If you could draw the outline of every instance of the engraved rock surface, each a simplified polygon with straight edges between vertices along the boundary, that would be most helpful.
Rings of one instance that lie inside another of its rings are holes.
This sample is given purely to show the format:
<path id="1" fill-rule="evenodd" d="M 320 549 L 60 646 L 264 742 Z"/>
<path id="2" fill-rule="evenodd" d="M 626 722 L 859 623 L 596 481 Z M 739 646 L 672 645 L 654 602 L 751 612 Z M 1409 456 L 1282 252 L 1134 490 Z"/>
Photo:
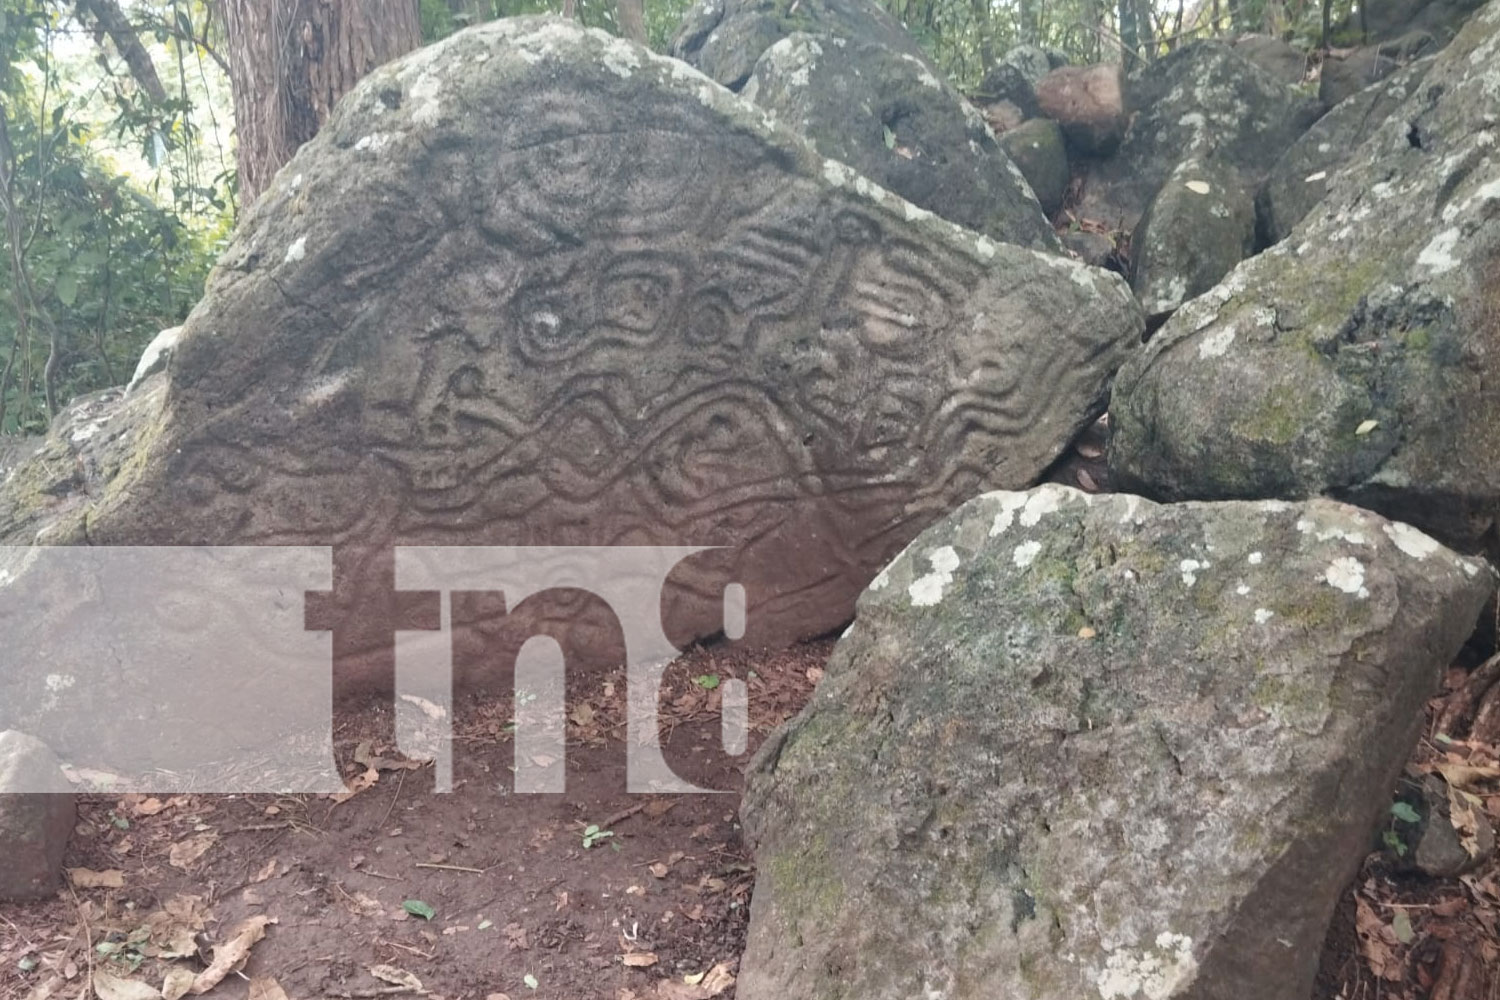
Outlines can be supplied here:
<path id="1" fill-rule="evenodd" d="M 1333 495 L 1417 525 L 1455 547 L 1495 553 L 1500 491 L 1500 159 L 1495 152 L 1500 126 L 1493 109 L 1500 94 L 1500 3 L 1491 3 L 1433 63 L 1424 80 L 1331 180 L 1328 194 L 1284 241 L 1238 267 L 1217 287 L 1184 306 L 1122 371 L 1112 395 L 1110 462 L 1123 484 L 1154 496 L 1171 499 Z"/>
<path id="2" fill-rule="evenodd" d="M 1111 375 L 1140 338 L 1140 310 L 1117 276 L 956 228 L 831 161 L 686 65 L 556 19 L 485 24 L 382 68 L 361 83 L 250 211 L 184 327 L 166 370 L 61 421 L 38 455 L 0 484 L 0 540 L 16 543 L 323 545 L 376 556 L 349 571 L 380 580 L 379 551 L 393 544 L 656 544 L 724 546 L 683 563 L 664 601 L 670 634 L 685 641 L 721 630 L 723 586 L 746 585 L 749 641 L 779 643 L 820 634 L 849 619 L 855 595 L 896 550 L 958 502 L 989 487 L 1029 485 L 1100 409 Z M 389 603 L 349 626 L 369 648 L 390 647 Z"/>
<path id="3" fill-rule="evenodd" d="M 770 738 L 751 763 L 742 815 L 759 869 L 737 995 L 743 1000 L 948 1000 L 1125 998 L 1279 1000 L 1310 996 L 1329 917 L 1370 846 L 1447 660 L 1463 645 L 1495 584 L 1483 560 L 1455 555 L 1415 529 L 1333 501 L 1156 504 L 1130 495 L 1094 496 L 1053 485 L 975 498 L 921 535 L 869 587 L 808 708 Z"/>

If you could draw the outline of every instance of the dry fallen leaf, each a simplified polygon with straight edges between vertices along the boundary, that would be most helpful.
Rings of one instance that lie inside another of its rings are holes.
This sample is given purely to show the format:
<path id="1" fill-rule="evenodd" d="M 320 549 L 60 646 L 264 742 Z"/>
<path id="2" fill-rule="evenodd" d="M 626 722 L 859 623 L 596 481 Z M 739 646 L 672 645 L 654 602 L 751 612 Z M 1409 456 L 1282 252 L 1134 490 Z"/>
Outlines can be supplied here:
<path id="1" fill-rule="evenodd" d="M 262 867 L 252 880 L 256 884 L 262 883 L 273 877 L 276 873 L 278 864 L 277 859 L 272 858 Z"/>
<path id="2" fill-rule="evenodd" d="M 168 860 L 171 865 L 182 870 L 187 870 L 207 853 L 217 841 L 217 833 L 206 832 L 196 836 L 174 844 L 169 852 Z"/>
<path id="3" fill-rule="evenodd" d="M 254 977 L 250 980 L 248 1000 L 289 1000 L 288 995 L 273 977 Z"/>
<path id="4" fill-rule="evenodd" d="M 214 947 L 213 960 L 208 967 L 195 978 L 191 991 L 194 995 L 202 995 L 217 986 L 234 970 L 247 960 L 254 945 L 265 937 L 265 927 L 276 922 L 275 918 L 259 915 L 248 919 L 239 925 L 231 938 L 225 943 Z"/>
<path id="5" fill-rule="evenodd" d="M 179 1000 L 188 994 L 196 978 L 196 974 L 190 969 L 179 966 L 169 970 L 165 977 L 161 992 L 163 1000 Z"/>
<path id="6" fill-rule="evenodd" d="M 1404 978 L 1404 966 L 1395 953 L 1397 943 L 1394 930 L 1381 919 L 1363 897 L 1356 897 L 1356 930 L 1361 943 L 1361 949 L 1374 975 L 1389 981 L 1399 981 Z"/>
<path id="7" fill-rule="evenodd" d="M 622 961 L 625 966 L 636 968 L 648 968 L 656 965 L 659 960 L 657 955 L 653 952 L 634 952 L 622 955 Z"/>
<path id="8" fill-rule="evenodd" d="M 664 879 L 668 875 L 670 870 L 668 866 L 661 862 L 657 862 L 650 865 L 648 869 L 653 876 L 659 879 Z"/>
<path id="9" fill-rule="evenodd" d="M 719 963 L 706 973 L 685 977 L 681 980 L 664 980 L 657 983 L 656 991 L 658 1000 L 710 1000 L 719 996 L 735 984 L 735 980 L 727 963 Z"/>
<path id="10" fill-rule="evenodd" d="M 157 815 L 168 807 L 159 799 L 152 797 L 135 804 L 133 811 L 137 817 L 149 817 Z"/>
<path id="11" fill-rule="evenodd" d="M 331 795 L 330 799 L 336 804 L 341 804 L 351 799 L 356 795 L 378 783 L 380 772 L 374 768 L 368 768 L 364 773 L 351 779 L 347 782 L 345 791 Z"/>
<path id="12" fill-rule="evenodd" d="M 70 881 L 75 888 L 81 889 L 104 888 L 122 888 L 124 884 L 124 875 L 122 871 L 114 869 L 102 871 L 96 871 L 85 868 L 67 868 Z"/>
<path id="13" fill-rule="evenodd" d="M 418 992 L 423 990 L 422 982 L 418 977 L 409 972 L 390 965 L 376 965 L 369 968 L 370 974 L 375 978 L 393 985 L 400 986 Z"/>
<path id="14" fill-rule="evenodd" d="M 100 1000 L 161 1000 L 161 995 L 155 988 L 141 981 L 119 978 L 102 970 L 96 970 L 93 975 L 92 982 L 94 992 Z"/>

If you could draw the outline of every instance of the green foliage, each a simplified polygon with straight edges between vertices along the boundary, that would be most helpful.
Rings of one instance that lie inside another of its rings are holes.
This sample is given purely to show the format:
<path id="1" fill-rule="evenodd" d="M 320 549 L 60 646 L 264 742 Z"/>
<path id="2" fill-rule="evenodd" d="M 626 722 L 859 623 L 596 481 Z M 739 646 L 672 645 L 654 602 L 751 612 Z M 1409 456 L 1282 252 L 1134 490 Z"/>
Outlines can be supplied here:
<path id="1" fill-rule="evenodd" d="M 221 173 L 206 181 L 194 156 L 199 111 L 183 92 L 155 102 L 142 90 L 84 60 L 85 76 L 57 53 L 78 30 L 67 21 L 72 8 L 56 0 L 0 0 L 0 242 L 5 250 L 0 268 L 0 433 L 44 432 L 53 410 L 72 397 L 127 381 L 143 347 L 160 329 L 179 323 L 200 295 L 207 269 L 229 229 L 231 179 Z M 163 168 L 144 184 L 127 176 L 101 148 L 107 140 L 143 153 L 145 163 Z M 105 90 L 114 113 L 106 131 L 90 124 L 82 108 Z"/>

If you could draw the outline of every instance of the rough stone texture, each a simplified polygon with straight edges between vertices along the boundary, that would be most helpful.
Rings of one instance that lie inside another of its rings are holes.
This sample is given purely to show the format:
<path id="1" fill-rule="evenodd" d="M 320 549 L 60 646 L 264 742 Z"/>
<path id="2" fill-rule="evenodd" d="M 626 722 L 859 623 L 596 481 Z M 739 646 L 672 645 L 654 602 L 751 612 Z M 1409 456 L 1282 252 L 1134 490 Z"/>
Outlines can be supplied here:
<path id="1" fill-rule="evenodd" d="M 1378 45 L 1359 48 L 1340 56 L 1331 56 L 1325 60 L 1320 78 L 1319 98 L 1327 107 L 1335 107 L 1347 99 L 1361 92 L 1417 59 L 1435 52 L 1439 45 L 1428 33 L 1416 33 L 1397 40 Z"/>
<path id="2" fill-rule="evenodd" d="M 247 215 L 184 329 L 168 371 L 63 418 L 39 455 L 0 485 L 0 541 L 113 544 L 331 544 L 354 593 L 382 592 L 379 554 L 388 544 L 729 544 L 684 563 L 665 596 L 668 631 L 678 644 L 722 629 L 722 586 L 735 580 L 748 588 L 747 641 L 777 643 L 822 633 L 848 619 L 859 588 L 920 529 L 978 489 L 1032 483 L 1100 409 L 1109 379 L 1142 330 L 1138 306 L 1118 278 L 1058 256 L 998 243 L 938 219 L 830 160 L 688 66 L 557 19 L 512 19 L 472 28 L 372 73 Z M 339 650 L 389 648 L 393 607 L 345 608 L 336 670 L 358 670 Z"/>
<path id="3" fill-rule="evenodd" d="M 1213 156 L 1238 170 L 1248 185 L 1258 186 L 1281 155 L 1321 114 L 1320 104 L 1246 60 L 1226 44 L 1205 41 L 1188 44 L 1165 58 L 1132 72 L 1126 82 L 1126 102 L 1133 119 L 1117 155 L 1096 165 L 1087 182 L 1079 214 L 1133 230 L 1152 198 L 1178 163 L 1190 156 Z"/>
<path id="4" fill-rule="evenodd" d="M 1423 777 L 1404 797 L 1418 812 L 1419 820 L 1415 825 L 1393 820 L 1394 831 L 1407 847 L 1406 862 L 1409 867 L 1433 878 L 1453 878 L 1475 869 L 1492 858 L 1496 847 L 1495 833 L 1483 810 L 1465 800 L 1463 816 L 1457 818 L 1452 808 L 1452 794 L 1463 796 L 1463 792 L 1453 792 L 1441 777 L 1429 774 Z"/>
<path id="5" fill-rule="evenodd" d="M 998 63 L 1003 66 L 1011 66 L 1020 70 L 1029 84 L 1033 87 L 1056 66 L 1049 52 L 1038 45 L 1023 44 L 1014 47 L 1006 52 Z M 1065 58 L 1062 63 L 1057 65 L 1067 64 Z"/>
<path id="6" fill-rule="evenodd" d="M 1064 66 L 1051 71 L 1036 84 L 1036 95 L 1042 114 L 1060 124 L 1070 145 L 1081 154 L 1090 156 L 1107 155 L 1114 151 L 1125 131 L 1126 117 L 1121 69 L 1118 65 L 1103 64 L 1085 67 Z"/>
<path id="7" fill-rule="evenodd" d="M 1045 212 L 1049 217 L 1062 206 L 1070 179 L 1070 171 L 1063 134 L 1058 124 L 1048 119 L 1037 118 L 1024 123 L 1001 137 L 1000 142 L 1004 150 L 1025 177 Z"/>
<path id="8" fill-rule="evenodd" d="M 1431 58 L 1418 61 L 1383 81 L 1338 104 L 1288 149 L 1273 169 L 1256 198 L 1260 237 L 1265 246 L 1281 241 L 1327 195 L 1332 176 L 1417 88 L 1431 65 Z"/>
<path id="9" fill-rule="evenodd" d="M 1106 234 L 1085 230 L 1077 230 L 1064 233 L 1061 238 L 1065 248 L 1079 259 L 1092 266 L 1123 270 L 1123 265 L 1115 267 L 1117 257 L 1121 256 L 1114 240 Z"/>
<path id="10" fill-rule="evenodd" d="M 976 92 L 970 98 L 982 108 L 985 119 L 997 136 L 1040 114 L 1033 84 L 1022 69 L 1010 64 L 1001 63 L 986 73 Z"/>
<path id="11" fill-rule="evenodd" d="M 1453 37 L 1472 14 L 1484 5 L 1485 0 L 1375 0 L 1363 4 L 1335 28 L 1334 37 L 1341 43 L 1387 41 L 1415 31 L 1425 31 L 1445 42 Z"/>
<path id="12" fill-rule="evenodd" d="M 1500 4 L 1491 3 L 1435 61 L 1422 85 L 1333 179 L 1329 194 L 1290 238 L 1237 268 L 1223 284 L 1181 309 L 1121 373 L 1112 396 L 1111 464 L 1125 483 L 1171 498 L 1335 495 L 1413 523 L 1459 547 L 1495 546 L 1495 523 L 1500 511 L 1500 195 L 1500 115 Z"/>
<path id="13" fill-rule="evenodd" d="M 671 46 L 671 55 L 691 64 L 720 84 L 736 91 L 745 85 L 762 54 L 777 42 L 797 32 L 865 40 L 896 55 L 906 54 L 922 63 L 935 76 L 937 71 L 914 38 L 885 9 L 868 0 L 806 0 L 792 5 L 780 0 L 698 0 L 686 13 Z"/>
<path id="14" fill-rule="evenodd" d="M 1050 485 L 1027 493 L 980 496 L 923 534 L 870 586 L 808 709 L 770 739 L 751 764 L 743 815 L 759 869 L 738 993 L 741 1000 L 950 1000 L 1124 998 L 1276 1000 L 1310 996 L 1328 918 L 1367 850 L 1448 657 L 1461 647 L 1493 586 L 1482 562 L 1458 557 L 1411 528 L 1335 502 L 1156 505 L 1127 495 L 1094 496 Z"/>
<path id="15" fill-rule="evenodd" d="M 1308 70 L 1308 54 L 1279 38 L 1266 35 L 1252 34 L 1241 37 L 1233 43 L 1236 53 L 1288 85 L 1303 82 Z"/>
<path id="16" fill-rule="evenodd" d="M 1190 298 L 1206 292 L 1255 249 L 1256 221 L 1253 200 L 1236 171 L 1219 161 L 1190 158 L 1177 167 L 1169 176 L 1138 227 L 1132 241 L 1132 285 L 1150 321 L 1167 317 Z"/>
<path id="17" fill-rule="evenodd" d="M 55 757 L 45 744 L 24 734 L 8 730 L 0 733 L 0 858 L 0 901 L 28 901 L 50 897 L 60 886 L 61 866 L 68 839 L 77 820 L 73 792 Z"/>
<path id="18" fill-rule="evenodd" d="M 840 161 L 922 208 L 995 239 L 1056 251 L 1058 243 L 1025 179 L 1002 151 L 981 115 L 965 98 L 911 54 L 892 51 L 878 39 L 878 31 L 852 36 L 793 34 L 767 49 L 742 93 L 785 124 L 807 136 L 822 155 Z"/>

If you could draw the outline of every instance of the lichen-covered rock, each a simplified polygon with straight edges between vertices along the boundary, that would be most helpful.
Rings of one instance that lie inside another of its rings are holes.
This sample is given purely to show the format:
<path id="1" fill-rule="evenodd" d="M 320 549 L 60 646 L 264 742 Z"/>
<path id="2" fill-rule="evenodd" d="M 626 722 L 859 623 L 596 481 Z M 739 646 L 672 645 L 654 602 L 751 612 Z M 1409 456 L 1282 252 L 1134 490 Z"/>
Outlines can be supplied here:
<path id="1" fill-rule="evenodd" d="M 1416 33 L 1387 43 L 1357 48 L 1340 55 L 1329 55 L 1324 61 L 1320 76 L 1319 97 L 1326 107 L 1334 107 L 1422 57 L 1435 52 L 1440 45 L 1427 33 Z"/>
<path id="2" fill-rule="evenodd" d="M 59 889 L 64 852 L 76 820 L 75 801 L 71 787 L 49 747 L 34 738 L 16 731 L 0 731 L 0 859 L 0 901 L 26 901 L 47 898 Z"/>
<path id="3" fill-rule="evenodd" d="M 1214 157 L 1236 169 L 1252 188 L 1259 185 L 1280 156 L 1322 113 L 1318 102 L 1248 61 L 1227 44 L 1206 41 L 1192 43 L 1131 73 L 1126 82 L 1126 103 L 1132 121 L 1116 155 L 1096 165 L 1090 174 L 1078 214 L 1133 229 L 1170 172 L 1188 156 Z"/>
<path id="4" fill-rule="evenodd" d="M 1255 249 L 1256 221 L 1253 200 L 1235 169 L 1215 160 L 1190 158 L 1177 167 L 1169 176 L 1137 228 L 1132 241 L 1132 286 L 1141 301 L 1149 322 L 1165 318 L 1189 299 L 1206 292 Z"/>
<path id="5" fill-rule="evenodd" d="M 478 26 L 379 69 L 359 84 L 247 215 L 182 333 L 168 368 L 94 415 L 74 414 L 0 488 L 0 542 L 85 541 L 98 545 L 332 545 L 353 594 L 391 594 L 377 555 L 358 563 L 345 556 L 410 544 L 727 546 L 683 562 L 668 588 L 664 618 L 677 644 L 722 630 L 725 584 L 747 588 L 747 641 L 778 643 L 821 633 L 847 620 L 859 589 L 920 528 L 980 489 L 1033 482 L 1098 413 L 1112 373 L 1140 338 L 1140 312 L 1123 281 L 1062 257 L 999 243 L 935 217 L 833 161 L 685 64 L 556 18 L 521 18 Z M 340 649 L 390 650 L 394 612 L 356 603 L 335 630 Z"/>
<path id="6" fill-rule="evenodd" d="M 759 867 L 738 994 L 741 1000 L 949 1000 L 1123 998 L 1282 1000 L 1310 995 L 1327 920 L 1369 846 L 1448 657 L 1462 646 L 1494 585 L 1482 561 L 1458 557 L 1412 528 L 1332 501 L 1164 505 L 1049 486 L 976 498 L 922 535 L 871 584 L 809 707 L 764 745 L 750 767 L 743 818 Z"/>
<path id="7" fill-rule="evenodd" d="M 1048 119 L 1037 118 L 1026 122 L 1002 136 L 1000 142 L 1004 150 L 1025 177 L 1045 212 L 1049 217 L 1062 206 L 1070 179 L 1070 171 L 1063 134 L 1058 124 Z"/>
<path id="8" fill-rule="evenodd" d="M 1417 88 L 1431 64 L 1431 58 L 1415 62 L 1394 75 L 1338 104 L 1290 147 L 1274 167 L 1256 198 L 1260 235 L 1266 246 L 1286 238 L 1300 221 L 1326 196 L 1333 175 Z"/>
<path id="9" fill-rule="evenodd" d="M 809 139 L 822 155 L 841 162 L 920 207 L 994 239 L 1055 251 L 1059 245 L 1024 177 L 1004 153 L 978 110 L 917 57 L 888 48 L 872 31 L 852 36 L 795 33 L 771 46 L 759 60 L 742 94 Z"/>
<path id="10" fill-rule="evenodd" d="M 910 55 L 936 76 L 936 69 L 914 38 L 879 5 L 868 0 L 804 0 L 795 4 L 779 0 L 699 0 L 686 12 L 670 48 L 672 55 L 694 66 L 718 83 L 735 91 L 744 86 L 765 50 L 794 33 L 813 33 L 864 41 L 898 55 Z"/>
<path id="11" fill-rule="evenodd" d="M 1033 87 L 1053 69 L 1058 67 L 1053 63 L 1053 58 L 1046 49 L 1034 44 L 1022 44 L 1009 49 L 999 60 L 999 65 L 1015 67 L 1020 70 L 1029 84 Z M 1060 64 L 1066 64 L 1066 59 Z"/>
<path id="12" fill-rule="evenodd" d="M 1121 68 L 1113 63 L 1089 66 L 1063 66 L 1051 71 L 1036 84 L 1036 95 L 1042 114 L 1060 124 L 1070 145 L 1083 156 L 1107 155 L 1114 151 L 1124 133 L 1127 124 Z"/>
<path id="13" fill-rule="evenodd" d="M 1500 507 L 1500 216 L 1500 114 L 1500 3 L 1491 3 L 1435 61 L 1421 86 L 1332 179 L 1329 194 L 1288 239 L 1236 269 L 1221 285 L 1182 308 L 1122 372 L 1113 389 L 1111 463 L 1124 483 L 1169 498 L 1300 496 L 1328 493 L 1416 524 L 1458 547 L 1493 544 Z"/>
<path id="14" fill-rule="evenodd" d="M 1238 39 L 1233 43 L 1236 52 L 1274 77 L 1288 84 L 1298 84 L 1306 78 L 1308 67 L 1308 54 L 1279 38 L 1267 35 L 1251 34 Z"/>
<path id="15" fill-rule="evenodd" d="M 1007 63 L 1000 63 L 987 72 L 975 92 L 970 95 L 971 100 L 980 107 L 985 119 L 997 136 L 1012 129 L 1040 114 L 1033 83 L 1021 68 Z"/>

